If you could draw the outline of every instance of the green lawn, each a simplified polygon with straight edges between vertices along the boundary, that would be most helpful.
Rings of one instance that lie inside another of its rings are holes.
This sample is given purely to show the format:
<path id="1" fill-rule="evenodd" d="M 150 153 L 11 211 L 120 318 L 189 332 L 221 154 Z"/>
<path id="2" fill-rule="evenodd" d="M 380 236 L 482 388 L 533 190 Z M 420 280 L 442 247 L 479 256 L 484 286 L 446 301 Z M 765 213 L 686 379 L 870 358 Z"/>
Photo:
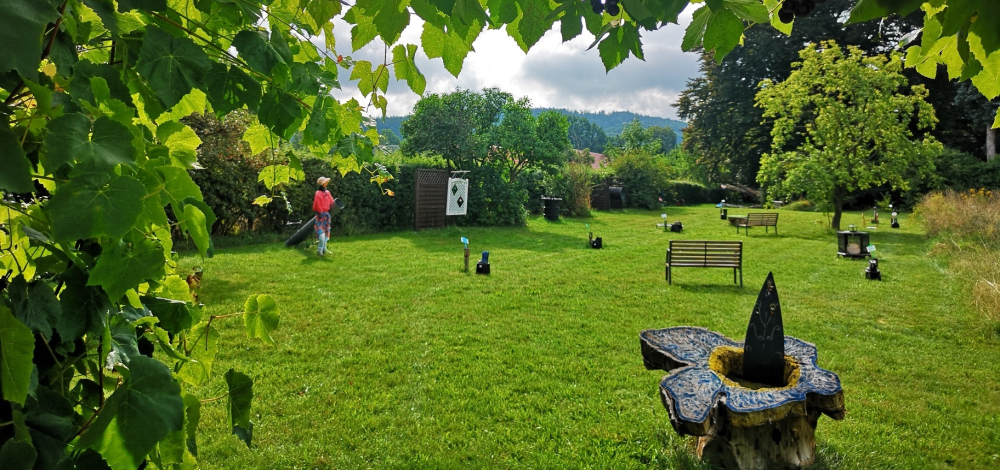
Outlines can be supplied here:
<path id="1" fill-rule="evenodd" d="M 865 281 L 864 262 L 836 259 L 836 240 L 822 213 L 781 212 L 779 237 L 758 227 L 738 236 L 712 206 L 667 208 L 670 220 L 683 220 L 684 234 L 663 233 L 658 212 L 597 213 L 590 219 L 564 219 L 557 224 L 533 217 L 525 228 L 459 228 L 334 238 L 324 259 L 308 247 L 293 249 L 271 243 L 224 250 L 208 261 L 185 255 L 181 266 L 204 265 L 203 301 L 212 315 L 240 311 L 250 293 L 269 293 L 278 300 L 282 316 L 275 347 L 247 340 L 238 317 L 225 322 L 213 389 L 201 391 L 203 397 L 223 395 L 222 373 L 233 367 L 254 377 L 254 446 L 251 450 L 228 432 L 223 400 L 203 405 L 198 457 L 210 468 L 696 468 L 689 439 L 674 434 L 657 393 L 662 371 L 644 370 L 637 334 L 643 329 L 687 325 L 704 326 L 741 340 L 754 302 L 768 270 L 775 273 L 787 333 L 818 345 L 820 366 L 840 374 L 849 414 L 843 422 L 821 417 L 818 432 L 820 468 L 983 468 L 1000 466 L 1000 341 L 965 299 L 967 283 L 950 275 L 946 259 L 929 256 L 930 245 L 917 223 L 903 216 L 901 230 L 880 229 L 871 234 L 883 269 L 884 282 Z M 745 288 L 733 286 L 731 269 L 677 269 L 672 287 L 664 279 L 664 250 L 671 239 L 745 239 Z M 489 277 L 462 273 L 461 235 L 470 238 L 474 264 L 480 250 L 489 250 L 493 273 Z M 604 239 L 604 250 L 586 249 L 586 222 Z M 843 224 L 861 224 L 860 213 L 848 213 Z"/>

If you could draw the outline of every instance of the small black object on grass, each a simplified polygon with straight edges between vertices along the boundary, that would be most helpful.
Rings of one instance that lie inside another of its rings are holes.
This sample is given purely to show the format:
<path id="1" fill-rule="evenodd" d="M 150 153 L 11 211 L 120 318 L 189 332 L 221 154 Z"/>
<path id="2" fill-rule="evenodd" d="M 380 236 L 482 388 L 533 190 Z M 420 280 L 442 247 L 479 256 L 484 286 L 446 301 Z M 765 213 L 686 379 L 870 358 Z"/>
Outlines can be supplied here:
<path id="1" fill-rule="evenodd" d="M 476 274 L 490 275 L 489 253 L 488 251 L 483 251 L 481 260 L 477 262 L 476 269 Z"/>
<path id="2" fill-rule="evenodd" d="M 878 267 L 878 258 L 873 258 L 869 260 L 869 266 L 864 270 L 866 279 L 871 280 L 877 280 L 881 281 L 881 273 Z"/>

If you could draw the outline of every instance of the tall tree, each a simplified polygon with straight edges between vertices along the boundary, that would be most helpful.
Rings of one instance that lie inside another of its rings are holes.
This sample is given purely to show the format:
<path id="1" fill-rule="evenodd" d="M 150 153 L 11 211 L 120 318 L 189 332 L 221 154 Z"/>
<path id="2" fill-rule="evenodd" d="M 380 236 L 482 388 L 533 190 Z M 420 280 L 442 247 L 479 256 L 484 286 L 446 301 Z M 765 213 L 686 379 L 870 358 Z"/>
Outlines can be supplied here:
<path id="1" fill-rule="evenodd" d="M 677 146 L 677 134 L 672 128 L 661 126 L 650 126 L 648 130 L 653 138 L 659 141 L 661 145 L 661 153 L 668 153 Z"/>
<path id="2" fill-rule="evenodd" d="M 699 158 L 699 163 L 705 165 L 711 182 L 755 185 L 761 156 L 770 146 L 770 126 L 762 120 L 762 110 L 753 105 L 759 82 L 766 79 L 781 81 L 788 77 L 801 49 L 810 42 L 834 40 L 840 44 L 856 46 L 869 53 L 883 53 L 893 49 L 903 36 L 919 27 L 919 16 L 904 19 L 894 15 L 880 23 L 872 22 L 844 25 L 843 20 L 856 2 L 852 0 L 829 0 L 818 5 L 809 16 L 797 18 L 789 36 L 773 28 L 752 28 L 746 31 L 746 45 L 733 51 L 718 63 L 711 53 L 703 52 L 701 59 L 702 76 L 689 81 L 677 104 L 678 115 L 689 122 L 684 132 L 684 149 Z"/>
<path id="3" fill-rule="evenodd" d="M 810 200 L 833 209 L 832 227 L 839 230 L 842 211 L 847 198 L 859 190 L 888 183 L 894 188 L 907 189 L 906 175 L 915 171 L 927 174 L 934 169 L 931 150 L 940 149 L 941 145 L 932 139 L 921 141 L 914 138 L 914 131 L 933 127 L 936 120 L 932 106 L 925 99 L 928 92 L 922 85 L 910 86 L 902 73 L 902 61 L 898 55 L 865 57 L 860 49 L 848 47 L 846 52 L 830 40 L 820 46 L 810 45 L 800 52 L 801 60 L 788 79 L 779 84 L 765 79 L 756 101 L 764 111 L 764 117 L 773 122 L 771 151 L 764 154 L 758 180 L 766 188 L 768 196 L 782 197 L 804 193 Z"/>
<path id="4" fill-rule="evenodd" d="M 584 150 L 588 149 L 592 152 L 603 153 L 604 149 L 607 140 L 607 136 L 603 129 L 595 123 L 584 117 L 573 115 L 567 115 L 569 126 L 568 135 L 574 149 Z"/>
<path id="5" fill-rule="evenodd" d="M 456 169 L 489 164 L 505 169 L 510 181 L 514 181 L 518 173 L 528 167 L 547 169 L 561 164 L 566 158 L 566 153 L 571 147 L 568 132 L 569 125 L 565 116 L 555 111 L 546 111 L 534 117 L 528 98 L 514 99 L 512 95 L 491 87 L 481 93 L 462 90 L 443 95 L 428 95 L 418 101 L 412 116 L 401 125 L 404 138 L 402 150 L 406 154 L 432 152 L 440 154 Z"/>

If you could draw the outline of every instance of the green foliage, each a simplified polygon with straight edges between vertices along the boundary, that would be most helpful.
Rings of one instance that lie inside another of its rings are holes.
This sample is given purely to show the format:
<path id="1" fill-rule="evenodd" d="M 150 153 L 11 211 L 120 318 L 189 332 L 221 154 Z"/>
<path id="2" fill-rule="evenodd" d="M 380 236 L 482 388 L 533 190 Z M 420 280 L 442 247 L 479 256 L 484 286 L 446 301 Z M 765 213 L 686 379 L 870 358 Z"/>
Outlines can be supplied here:
<path id="1" fill-rule="evenodd" d="M 767 187 L 768 199 L 805 194 L 810 201 L 829 204 L 833 210 L 832 226 L 838 229 L 845 201 L 852 193 L 884 184 L 903 189 L 908 189 L 907 174 L 927 175 L 933 168 L 933 162 L 924 147 L 941 147 L 932 139 L 923 141 L 915 140 L 911 128 L 922 129 L 933 127 L 936 121 L 933 108 L 924 100 L 928 92 L 922 85 L 907 87 L 906 78 L 901 74 L 902 64 L 898 55 L 866 57 L 856 48 L 850 48 L 845 52 L 833 42 L 826 42 L 820 47 L 811 44 L 800 52 L 802 61 L 786 81 L 777 85 L 765 79 L 756 98 L 766 117 L 773 120 L 772 152 L 764 155 L 758 180 Z"/>
<path id="2" fill-rule="evenodd" d="M 661 198 L 666 199 L 672 196 L 668 193 L 670 186 L 670 180 L 676 176 L 674 169 L 668 165 L 666 159 L 661 155 L 653 154 L 641 147 L 635 150 L 626 151 L 612 159 L 611 167 L 614 175 L 623 185 L 625 197 L 624 203 L 626 207 L 649 209 L 659 208 Z M 652 142 L 658 148 L 659 142 Z"/>
<path id="3" fill-rule="evenodd" d="M 782 208 L 783 210 L 811 212 L 816 211 L 816 207 L 808 200 L 798 200 L 785 204 Z"/>
<path id="4" fill-rule="evenodd" d="M 608 137 L 602 128 L 585 117 L 571 115 L 567 117 L 569 125 L 568 132 L 568 136 L 574 149 L 578 149 L 582 150 L 586 149 L 593 152 L 602 153 Z"/>
<path id="5" fill-rule="evenodd" d="M 716 203 L 725 198 L 725 192 L 720 188 L 710 188 L 698 183 L 687 181 L 670 181 L 664 198 L 664 202 L 670 204 L 675 204 L 679 202 L 685 205 L 712 203 Z"/>

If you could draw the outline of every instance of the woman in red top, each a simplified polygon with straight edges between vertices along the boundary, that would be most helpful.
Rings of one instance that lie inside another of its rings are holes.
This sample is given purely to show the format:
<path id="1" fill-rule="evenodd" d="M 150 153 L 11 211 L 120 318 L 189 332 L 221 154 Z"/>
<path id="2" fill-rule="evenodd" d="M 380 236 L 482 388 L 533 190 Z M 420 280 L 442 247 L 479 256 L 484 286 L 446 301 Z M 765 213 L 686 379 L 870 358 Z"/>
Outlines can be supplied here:
<path id="1" fill-rule="evenodd" d="M 321 177 L 317 179 L 318 188 L 314 197 L 313 209 L 316 214 L 314 228 L 319 241 L 318 252 L 321 256 L 325 254 L 327 242 L 330 237 L 330 215 L 329 210 L 334 201 L 330 193 L 326 188 L 331 178 L 325 177 Z"/>

